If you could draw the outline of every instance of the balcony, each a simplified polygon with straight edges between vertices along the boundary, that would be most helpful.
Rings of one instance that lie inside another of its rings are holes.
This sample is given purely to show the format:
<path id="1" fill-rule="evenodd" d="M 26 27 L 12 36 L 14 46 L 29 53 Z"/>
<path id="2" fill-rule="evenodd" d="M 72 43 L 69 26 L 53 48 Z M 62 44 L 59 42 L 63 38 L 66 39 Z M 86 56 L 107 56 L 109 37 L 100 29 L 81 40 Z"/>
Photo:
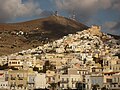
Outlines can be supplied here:
<path id="1" fill-rule="evenodd" d="M 60 81 L 60 83 L 68 83 L 70 81 L 68 80 L 63 80 L 65 81 Z"/>
<path id="2" fill-rule="evenodd" d="M 11 77 L 11 80 L 15 80 L 17 78 L 15 77 Z"/>
<path id="3" fill-rule="evenodd" d="M 23 80 L 25 78 L 21 77 L 18 77 L 18 80 Z"/>

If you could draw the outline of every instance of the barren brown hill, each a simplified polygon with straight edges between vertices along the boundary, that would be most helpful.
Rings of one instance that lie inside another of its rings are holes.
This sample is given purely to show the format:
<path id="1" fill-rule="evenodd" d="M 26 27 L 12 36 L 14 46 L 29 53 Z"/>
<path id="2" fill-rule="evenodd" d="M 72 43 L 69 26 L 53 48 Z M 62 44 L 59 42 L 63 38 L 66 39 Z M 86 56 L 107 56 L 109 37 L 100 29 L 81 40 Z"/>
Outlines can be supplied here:
<path id="1" fill-rule="evenodd" d="M 61 38 L 66 35 L 74 33 L 78 31 L 81 31 L 88 28 L 88 27 L 78 22 L 64 17 L 58 16 L 49 16 L 51 17 L 40 19 L 35 20 L 19 23 L 14 23 L 4 24 L 0 24 L 0 55 L 4 55 L 14 53 L 19 51 L 24 50 L 31 48 L 33 48 L 46 43 L 49 42 L 53 41 L 57 39 Z"/>

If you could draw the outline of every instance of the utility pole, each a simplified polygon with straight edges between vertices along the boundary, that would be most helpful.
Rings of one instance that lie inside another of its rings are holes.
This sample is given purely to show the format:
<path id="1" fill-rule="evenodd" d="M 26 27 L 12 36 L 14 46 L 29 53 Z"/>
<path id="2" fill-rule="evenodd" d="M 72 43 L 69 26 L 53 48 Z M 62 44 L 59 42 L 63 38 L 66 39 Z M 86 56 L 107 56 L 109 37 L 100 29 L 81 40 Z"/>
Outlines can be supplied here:
<path id="1" fill-rule="evenodd" d="M 54 15 L 57 16 L 58 16 L 58 11 L 55 11 Z"/>
<path id="2" fill-rule="evenodd" d="M 74 20 L 75 20 L 76 17 L 75 12 L 76 11 L 73 11 L 71 19 Z"/>

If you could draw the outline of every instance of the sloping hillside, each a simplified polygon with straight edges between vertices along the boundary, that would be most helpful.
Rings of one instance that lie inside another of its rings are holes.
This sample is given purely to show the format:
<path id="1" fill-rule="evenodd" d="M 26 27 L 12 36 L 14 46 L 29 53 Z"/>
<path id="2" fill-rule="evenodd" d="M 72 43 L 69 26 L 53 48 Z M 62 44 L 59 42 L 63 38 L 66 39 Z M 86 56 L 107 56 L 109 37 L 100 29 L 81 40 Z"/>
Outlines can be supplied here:
<path id="1" fill-rule="evenodd" d="M 63 37 L 64 36 L 70 34 L 78 32 L 76 31 L 81 31 L 88 28 L 88 27 L 80 23 L 70 19 L 64 17 L 58 16 L 49 16 L 51 17 L 40 19 L 34 20 L 25 22 L 8 24 L 0 24 L 0 55 L 4 55 L 9 54 L 20 51 L 24 49 L 27 49 L 39 46 L 39 45 L 44 44 L 48 42 L 50 42 Z"/>

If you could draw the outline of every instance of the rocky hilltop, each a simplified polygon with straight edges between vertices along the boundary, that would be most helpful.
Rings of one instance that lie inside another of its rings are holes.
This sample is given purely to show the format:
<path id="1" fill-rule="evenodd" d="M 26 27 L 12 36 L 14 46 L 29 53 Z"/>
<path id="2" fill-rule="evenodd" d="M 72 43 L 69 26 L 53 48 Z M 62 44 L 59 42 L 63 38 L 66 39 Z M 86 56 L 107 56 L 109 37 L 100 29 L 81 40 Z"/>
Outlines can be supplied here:
<path id="1" fill-rule="evenodd" d="M 49 16 L 51 17 L 41 19 L 33 20 L 25 22 L 18 23 L 0 24 L 0 55 L 5 55 L 10 54 L 24 50 L 31 49 L 36 47 L 58 39 L 61 38 L 66 35 L 76 33 L 77 31 L 81 31 L 88 28 L 87 26 L 80 23 L 71 19 L 66 18 L 61 16 Z"/>

